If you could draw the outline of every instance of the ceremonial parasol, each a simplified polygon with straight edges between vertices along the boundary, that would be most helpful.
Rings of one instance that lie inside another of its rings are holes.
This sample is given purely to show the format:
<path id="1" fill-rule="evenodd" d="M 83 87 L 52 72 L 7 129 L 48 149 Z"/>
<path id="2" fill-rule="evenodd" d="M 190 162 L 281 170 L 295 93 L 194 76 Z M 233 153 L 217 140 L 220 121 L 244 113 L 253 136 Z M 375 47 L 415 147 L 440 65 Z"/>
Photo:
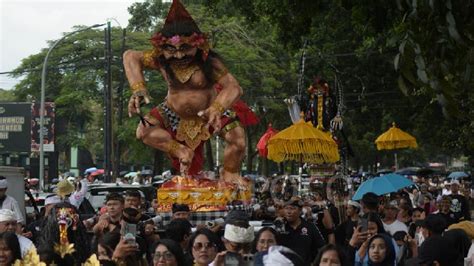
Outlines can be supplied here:
<path id="1" fill-rule="evenodd" d="M 413 185 L 412 181 L 400 175 L 396 174 L 389 174 L 373 178 L 366 181 L 361 184 L 352 199 L 355 200 L 360 200 L 365 193 L 372 192 L 380 196 L 386 194 L 390 193 L 395 192 L 403 188 Z"/>
<path id="2" fill-rule="evenodd" d="M 277 130 L 273 128 L 271 123 L 270 122 L 266 131 L 262 136 L 258 142 L 256 146 L 260 156 L 266 158 L 268 154 L 267 144 L 268 144 L 269 139 L 279 132 Z"/>
<path id="3" fill-rule="evenodd" d="M 91 173 L 90 176 L 94 177 L 100 175 L 104 174 L 104 169 L 97 169 L 97 170 Z"/>
<path id="4" fill-rule="evenodd" d="M 418 147 L 416 139 L 414 137 L 398 128 L 395 123 L 392 123 L 392 127 L 387 131 L 380 135 L 375 141 L 378 150 L 390 150 L 408 148 L 416 148 Z M 395 168 L 398 169 L 397 156 L 395 152 Z"/>
<path id="5" fill-rule="evenodd" d="M 324 132 L 314 127 L 311 122 L 306 122 L 301 118 L 300 120 L 291 126 L 281 131 L 272 137 L 270 139 L 267 146 L 268 150 L 268 158 L 276 162 L 281 162 L 285 160 L 293 160 L 301 162 L 313 163 L 317 164 L 324 163 L 333 163 L 339 161 L 339 156 L 338 145 L 332 138 L 329 133 Z"/>

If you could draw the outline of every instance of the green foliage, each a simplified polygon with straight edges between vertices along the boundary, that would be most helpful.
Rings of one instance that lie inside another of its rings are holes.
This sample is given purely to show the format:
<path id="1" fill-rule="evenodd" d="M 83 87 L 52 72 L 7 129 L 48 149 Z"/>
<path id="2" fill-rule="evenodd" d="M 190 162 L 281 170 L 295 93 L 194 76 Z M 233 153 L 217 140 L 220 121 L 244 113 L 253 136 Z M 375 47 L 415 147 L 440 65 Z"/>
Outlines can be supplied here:
<path id="1" fill-rule="evenodd" d="M 15 95 L 12 90 L 8 90 L 0 89 L 0 101 L 11 102 L 15 101 L 16 98 Z"/>
<path id="2" fill-rule="evenodd" d="M 393 121 L 417 138 L 420 148 L 415 151 L 402 151 L 398 153 L 400 163 L 410 165 L 464 155 L 473 157 L 474 106 L 472 68 L 474 57 L 474 24 L 472 16 L 474 6 L 472 1 L 432 1 L 428 0 L 398 1 L 384 0 L 380 1 L 316 0 L 289 1 L 263 0 L 189 0 L 183 2 L 203 32 L 208 33 L 213 47 L 222 57 L 229 70 L 237 79 L 244 90 L 243 99 L 261 116 L 261 124 L 248 129 L 248 142 L 253 147 L 265 130 L 268 122 L 281 129 L 291 124 L 283 99 L 296 94 L 300 59 L 303 43 L 307 42 L 303 94 L 315 76 L 326 78 L 333 90 L 339 88 L 344 92 L 344 120 L 345 130 L 356 156 L 350 160 L 354 168 L 371 166 L 377 161 L 389 166 L 393 161 L 393 152 L 376 151 L 374 141 L 377 136 L 387 130 Z M 46 96 L 57 103 L 57 118 L 64 126 L 58 129 L 59 150 L 66 152 L 71 145 L 79 145 L 90 150 L 94 156 L 102 157 L 102 122 L 102 101 L 105 75 L 103 32 L 99 30 L 88 30 L 69 37 L 57 46 L 51 54 L 48 70 Z M 141 50 L 151 49 L 149 39 L 154 31 L 161 28 L 170 3 L 157 0 L 147 0 L 128 7 L 131 17 L 127 30 L 126 48 Z M 135 129 L 139 119 L 126 117 L 121 126 L 114 115 L 114 140 L 123 143 L 122 162 L 135 165 L 152 164 L 155 152 L 135 139 Z M 23 78 L 13 92 L 15 100 L 39 99 L 41 66 L 47 49 L 25 58 L 14 76 Z M 124 80 L 121 64 L 122 31 L 113 28 L 113 88 L 117 88 Z M 167 94 L 167 86 L 158 71 L 144 73 L 154 104 L 161 103 Z M 131 94 L 125 80 L 123 97 L 126 101 Z M 85 137 L 78 140 L 76 132 L 83 132 Z M 114 109 L 118 110 L 118 96 L 114 100 Z"/>

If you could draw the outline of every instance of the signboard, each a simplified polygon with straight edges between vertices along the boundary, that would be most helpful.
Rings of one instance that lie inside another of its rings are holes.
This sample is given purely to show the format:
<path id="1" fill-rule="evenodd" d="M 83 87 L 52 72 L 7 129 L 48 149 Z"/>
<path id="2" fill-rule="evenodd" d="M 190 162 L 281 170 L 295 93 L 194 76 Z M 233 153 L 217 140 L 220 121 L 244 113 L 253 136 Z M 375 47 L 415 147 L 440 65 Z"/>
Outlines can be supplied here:
<path id="1" fill-rule="evenodd" d="M 0 104 L 0 152 L 30 152 L 31 130 L 31 103 L 4 102 Z"/>
<path id="2" fill-rule="evenodd" d="M 46 152 L 54 152 L 54 148 L 55 138 L 54 132 L 55 124 L 54 125 L 55 117 L 55 106 L 53 102 L 45 102 L 44 125 L 44 135 L 43 150 Z M 40 148 L 40 103 L 32 103 L 31 106 L 31 152 L 39 152 Z"/>

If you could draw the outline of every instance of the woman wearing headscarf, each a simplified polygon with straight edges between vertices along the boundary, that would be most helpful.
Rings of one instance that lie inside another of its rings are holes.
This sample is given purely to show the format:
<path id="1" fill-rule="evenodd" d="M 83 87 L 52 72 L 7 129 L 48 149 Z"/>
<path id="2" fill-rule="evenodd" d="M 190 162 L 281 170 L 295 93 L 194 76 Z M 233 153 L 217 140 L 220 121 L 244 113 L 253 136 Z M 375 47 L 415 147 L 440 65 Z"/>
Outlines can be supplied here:
<path id="1" fill-rule="evenodd" d="M 380 234 L 371 238 L 369 242 L 369 246 L 368 257 L 369 255 L 368 265 L 387 266 L 392 266 L 396 265 L 396 255 L 395 248 L 392 238 L 388 235 L 384 234 Z"/>
<path id="2" fill-rule="evenodd" d="M 354 234 L 350 242 L 350 247 L 358 247 L 356 252 L 348 254 L 355 254 L 349 258 L 354 258 L 355 265 L 368 265 L 368 258 L 367 254 L 369 249 L 369 241 L 376 235 L 384 234 L 389 238 L 395 251 L 396 258 L 400 250 L 396 247 L 396 243 L 385 231 L 382 222 L 377 214 L 372 212 L 370 212 L 363 216 L 364 219 L 367 219 L 367 227 L 366 231 L 362 231 L 362 228 L 359 226 L 354 232 Z M 353 252 L 354 251 L 349 250 L 349 252 Z"/>

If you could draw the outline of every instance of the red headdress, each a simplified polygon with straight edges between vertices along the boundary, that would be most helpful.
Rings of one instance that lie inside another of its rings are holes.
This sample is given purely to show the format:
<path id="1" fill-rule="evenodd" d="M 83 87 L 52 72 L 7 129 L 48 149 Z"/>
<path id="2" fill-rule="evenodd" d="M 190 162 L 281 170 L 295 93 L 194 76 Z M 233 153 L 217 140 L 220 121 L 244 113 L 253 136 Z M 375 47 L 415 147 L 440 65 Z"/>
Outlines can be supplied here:
<path id="1" fill-rule="evenodd" d="M 151 42 L 155 49 L 155 54 L 160 56 L 162 45 L 167 44 L 176 45 L 185 43 L 203 50 L 203 60 L 206 60 L 209 52 L 210 47 L 206 35 L 202 33 L 192 17 L 179 0 L 173 0 L 173 1 L 163 27 L 161 31 L 155 33 L 151 39 Z"/>

